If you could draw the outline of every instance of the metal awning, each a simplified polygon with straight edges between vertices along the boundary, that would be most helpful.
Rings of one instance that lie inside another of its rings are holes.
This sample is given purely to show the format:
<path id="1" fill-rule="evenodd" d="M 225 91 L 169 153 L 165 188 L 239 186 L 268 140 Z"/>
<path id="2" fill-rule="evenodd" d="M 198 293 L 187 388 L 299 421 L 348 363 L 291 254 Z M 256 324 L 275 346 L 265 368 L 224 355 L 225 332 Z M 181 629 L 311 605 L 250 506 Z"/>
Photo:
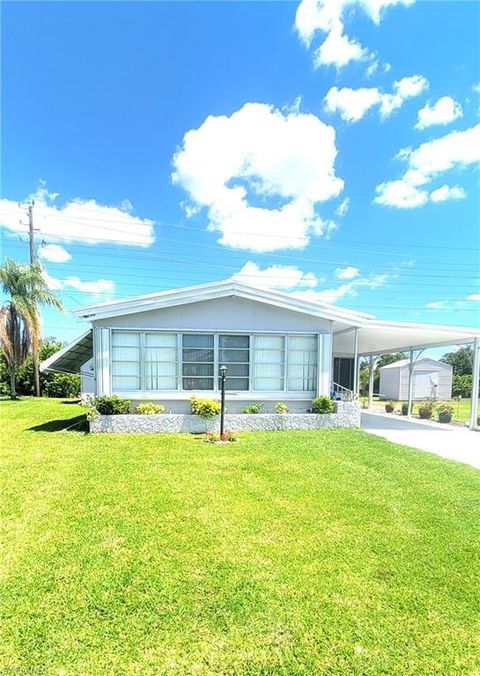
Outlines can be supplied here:
<path id="1" fill-rule="evenodd" d="M 430 348 L 471 343 L 480 336 L 479 329 L 440 325 L 376 320 L 367 320 L 357 329 L 358 337 L 358 354 L 363 356 L 425 348 Z M 352 329 L 338 332 L 333 336 L 333 348 L 335 353 L 354 355 L 354 338 L 355 330 L 353 326 Z"/>
<path id="2" fill-rule="evenodd" d="M 47 371 L 51 371 L 63 373 L 79 373 L 81 366 L 93 356 L 93 331 L 91 328 L 74 341 L 61 349 L 40 364 L 40 369 L 42 372 Z"/>

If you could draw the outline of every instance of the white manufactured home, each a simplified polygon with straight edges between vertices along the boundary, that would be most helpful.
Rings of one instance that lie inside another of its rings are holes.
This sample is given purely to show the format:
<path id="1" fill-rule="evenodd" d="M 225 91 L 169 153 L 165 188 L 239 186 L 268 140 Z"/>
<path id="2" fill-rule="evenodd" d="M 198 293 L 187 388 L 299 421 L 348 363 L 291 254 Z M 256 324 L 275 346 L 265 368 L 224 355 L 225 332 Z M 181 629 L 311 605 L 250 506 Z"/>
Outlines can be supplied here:
<path id="1" fill-rule="evenodd" d="M 369 314 L 299 299 L 289 294 L 256 288 L 233 280 L 226 280 L 74 309 L 75 315 L 90 327 L 75 341 L 42 363 L 42 370 L 82 373 L 82 384 L 95 396 L 116 394 L 134 401 L 161 401 L 171 413 L 187 413 L 191 395 L 208 398 L 219 398 L 219 367 L 227 366 L 226 386 L 229 412 L 237 413 L 249 402 L 262 402 L 266 411 L 272 411 L 276 401 L 286 402 L 291 412 L 307 412 L 314 397 L 324 395 L 343 400 L 358 397 L 360 356 L 373 358 L 388 352 L 432 346 L 472 343 L 477 355 L 480 338 L 480 330 L 424 324 L 382 321 Z"/>
<path id="2" fill-rule="evenodd" d="M 413 400 L 451 400 L 452 384 L 452 366 L 428 357 L 416 360 L 413 369 L 413 381 L 412 394 Z M 379 393 L 381 399 L 408 401 L 409 389 L 409 359 L 403 359 L 384 366 L 379 369 L 380 382 Z"/>

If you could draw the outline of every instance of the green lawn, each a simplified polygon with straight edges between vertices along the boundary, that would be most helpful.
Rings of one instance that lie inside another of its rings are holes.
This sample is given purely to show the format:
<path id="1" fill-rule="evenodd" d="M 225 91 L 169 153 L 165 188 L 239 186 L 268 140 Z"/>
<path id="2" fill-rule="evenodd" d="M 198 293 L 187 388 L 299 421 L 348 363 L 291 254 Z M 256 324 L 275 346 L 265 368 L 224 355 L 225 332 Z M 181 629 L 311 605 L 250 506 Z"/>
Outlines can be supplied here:
<path id="1" fill-rule="evenodd" d="M 242 434 L 240 444 L 209 445 L 192 436 L 147 436 L 97 435 L 56 431 L 83 411 L 71 402 L 26 400 L 1 403 L 2 440 L 0 672 L 68 675 L 139 674 L 478 674 L 480 670 L 480 535 L 479 531 L 480 471 L 399 446 L 355 430 Z"/>
<path id="2" fill-rule="evenodd" d="M 452 405 L 453 409 L 453 420 L 460 422 L 469 422 L 470 420 L 471 399 L 461 399 L 459 402 L 457 399 L 453 399 L 446 402 Z M 377 400 L 374 402 L 374 406 L 380 408 L 384 411 L 385 402 Z M 395 409 L 401 409 L 402 403 L 406 403 L 408 402 L 394 401 Z M 419 403 L 415 401 L 413 408 L 413 414 L 417 415 Z M 367 398 L 362 397 L 362 401 Z M 436 415 L 432 418 L 435 419 Z M 480 409 L 479 414 L 480 416 Z"/>

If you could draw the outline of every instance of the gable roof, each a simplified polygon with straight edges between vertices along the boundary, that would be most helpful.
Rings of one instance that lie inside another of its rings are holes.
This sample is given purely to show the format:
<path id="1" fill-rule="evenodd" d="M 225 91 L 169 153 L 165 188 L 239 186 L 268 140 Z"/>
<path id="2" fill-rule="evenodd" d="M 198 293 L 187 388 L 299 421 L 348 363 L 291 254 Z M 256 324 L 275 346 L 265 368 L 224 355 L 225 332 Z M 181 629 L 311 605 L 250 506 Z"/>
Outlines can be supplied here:
<path id="1" fill-rule="evenodd" d="M 71 311 L 78 317 L 89 321 L 120 316 L 198 302 L 228 297 L 236 297 L 263 303 L 285 309 L 350 325 L 361 326 L 367 319 L 375 317 L 369 314 L 341 308 L 328 304 L 308 301 L 297 298 L 289 294 L 251 286 L 231 279 L 221 281 L 175 289 L 74 309 Z"/>
<path id="2" fill-rule="evenodd" d="M 445 363 L 435 359 L 428 357 L 424 357 L 416 360 L 415 364 L 415 368 L 419 365 L 429 363 L 437 367 L 443 368 L 447 370 L 452 370 L 451 365 Z M 402 359 L 383 366 L 379 368 L 379 371 L 396 368 L 401 368 L 405 367 L 409 365 L 409 359 Z"/>

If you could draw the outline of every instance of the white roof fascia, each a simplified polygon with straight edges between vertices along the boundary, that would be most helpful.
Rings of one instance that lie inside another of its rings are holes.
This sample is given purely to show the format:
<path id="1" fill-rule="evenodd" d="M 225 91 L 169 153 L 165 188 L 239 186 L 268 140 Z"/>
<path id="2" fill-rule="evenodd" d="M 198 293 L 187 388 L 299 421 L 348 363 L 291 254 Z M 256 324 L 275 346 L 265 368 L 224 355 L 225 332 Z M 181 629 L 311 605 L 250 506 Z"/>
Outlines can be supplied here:
<path id="1" fill-rule="evenodd" d="M 448 325 L 422 323 L 402 322 L 398 321 L 382 320 L 375 318 L 368 321 L 364 326 L 368 328 L 390 328 L 404 330 L 417 330 L 434 331 L 447 334 L 465 334 L 465 340 L 468 342 L 480 337 L 480 329 L 476 329 L 471 327 L 460 327 Z"/>
<path id="2" fill-rule="evenodd" d="M 265 302 L 271 305 L 294 311 L 343 323 L 352 323 L 357 326 L 362 326 L 371 315 L 337 308 L 330 305 L 323 305 L 301 300 L 284 293 L 275 292 L 265 289 L 258 289 L 250 286 L 227 280 L 204 285 L 200 285 L 161 292 L 115 302 L 80 308 L 73 311 L 76 316 L 92 321 L 111 317 L 137 313 L 197 302 L 232 296 L 239 297 L 259 302 Z"/>

